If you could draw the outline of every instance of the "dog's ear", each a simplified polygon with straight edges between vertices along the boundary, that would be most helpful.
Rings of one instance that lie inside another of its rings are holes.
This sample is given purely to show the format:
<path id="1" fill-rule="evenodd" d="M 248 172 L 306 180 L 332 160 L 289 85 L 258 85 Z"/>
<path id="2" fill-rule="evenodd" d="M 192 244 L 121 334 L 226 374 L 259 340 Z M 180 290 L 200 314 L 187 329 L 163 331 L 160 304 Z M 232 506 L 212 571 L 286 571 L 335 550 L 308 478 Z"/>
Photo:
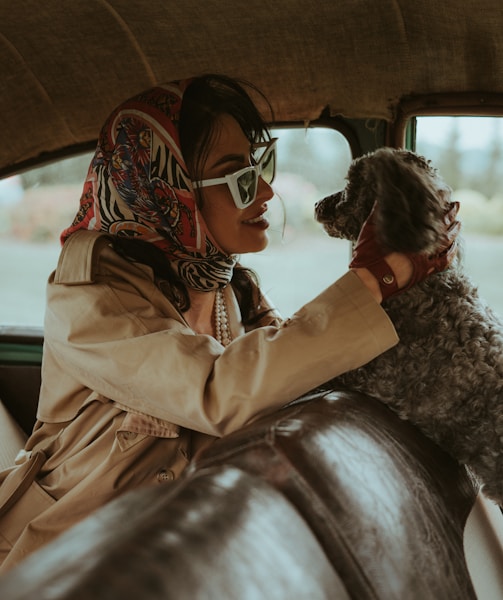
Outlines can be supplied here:
<path id="1" fill-rule="evenodd" d="M 372 160 L 376 187 L 376 210 L 375 215 L 376 229 L 380 242 L 394 251 L 403 252 L 433 252 L 442 240 L 444 230 L 443 217 L 450 193 L 449 189 L 424 159 L 411 152 L 388 149 L 382 149 L 373 154 Z"/>

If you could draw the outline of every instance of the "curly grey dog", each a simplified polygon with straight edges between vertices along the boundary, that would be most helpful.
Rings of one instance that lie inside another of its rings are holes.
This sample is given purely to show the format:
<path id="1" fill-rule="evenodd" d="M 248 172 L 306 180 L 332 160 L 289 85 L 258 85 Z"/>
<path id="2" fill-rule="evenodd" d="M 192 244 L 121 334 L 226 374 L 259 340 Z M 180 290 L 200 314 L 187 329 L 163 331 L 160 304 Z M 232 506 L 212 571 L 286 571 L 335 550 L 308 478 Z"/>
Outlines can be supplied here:
<path id="1" fill-rule="evenodd" d="M 411 421 L 461 463 L 467 465 L 483 485 L 483 492 L 499 505 L 503 505 L 503 323 L 480 297 L 475 286 L 463 271 L 459 254 L 454 263 L 444 272 L 430 276 L 407 291 L 382 302 L 400 337 L 399 344 L 363 367 L 343 375 L 332 382 L 376 397 L 396 411 L 401 418 Z M 449 201 L 449 189 L 429 161 L 412 152 L 385 148 L 354 160 L 348 172 L 346 188 L 318 202 L 315 208 L 315 216 L 330 236 L 356 241 L 362 226 L 375 204 L 374 215 L 378 240 L 392 251 L 433 253 L 441 241 L 442 219 Z"/>

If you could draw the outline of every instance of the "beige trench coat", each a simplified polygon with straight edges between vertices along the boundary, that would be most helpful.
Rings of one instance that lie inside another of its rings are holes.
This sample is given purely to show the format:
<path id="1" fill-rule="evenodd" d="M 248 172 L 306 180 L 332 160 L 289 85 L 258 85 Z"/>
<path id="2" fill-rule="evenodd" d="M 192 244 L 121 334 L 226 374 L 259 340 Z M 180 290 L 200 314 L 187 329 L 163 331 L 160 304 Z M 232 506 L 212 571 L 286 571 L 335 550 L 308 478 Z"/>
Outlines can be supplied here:
<path id="1" fill-rule="evenodd" d="M 21 455 L 18 466 L 0 474 L 0 570 L 7 569 L 106 502 L 125 491 L 143 485 L 164 483 L 178 477 L 199 447 L 234 430 L 262 414 L 282 406 L 330 378 L 368 362 L 398 342 L 391 321 L 351 271 L 284 322 L 245 332 L 241 330 L 239 309 L 230 285 L 226 290 L 233 332 L 237 338 L 225 349 L 213 337 L 194 333 L 157 285 L 149 267 L 128 261 L 114 252 L 106 236 L 85 230 L 71 236 L 62 250 L 57 269 L 49 278 L 41 393 L 36 426 Z"/>

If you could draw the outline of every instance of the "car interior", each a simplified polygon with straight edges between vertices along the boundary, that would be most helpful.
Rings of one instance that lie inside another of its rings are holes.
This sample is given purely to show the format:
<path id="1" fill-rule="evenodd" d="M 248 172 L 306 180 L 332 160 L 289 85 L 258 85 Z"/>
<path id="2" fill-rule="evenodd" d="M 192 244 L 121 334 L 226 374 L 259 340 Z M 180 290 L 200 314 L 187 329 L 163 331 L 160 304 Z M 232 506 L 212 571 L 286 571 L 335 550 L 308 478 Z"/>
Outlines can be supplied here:
<path id="1" fill-rule="evenodd" d="M 118 102 L 154 85 L 206 73 L 221 73 L 250 81 L 264 93 L 273 108 L 272 132 L 279 138 L 277 192 L 271 248 L 248 260 L 286 318 L 346 270 L 352 250 L 348 242 L 330 239 L 313 220 L 314 202 L 343 187 L 350 161 L 384 146 L 416 150 L 437 164 L 460 202 L 468 269 L 491 305 L 503 315 L 503 297 L 497 273 L 503 266 L 503 4 L 498 0 L 396 2 L 389 0 L 285 0 L 248 2 L 145 0 L 74 0 L 63 7 L 57 0 L 0 2 L 0 253 L 0 467 L 9 468 L 35 425 L 43 355 L 44 284 L 56 264 L 60 247 L 59 234 L 76 212 L 82 183 L 102 123 Z M 500 508 L 488 500 L 468 469 L 375 398 L 342 388 L 317 390 L 219 440 L 199 454 L 179 480 L 166 486 L 136 490 L 105 506 L 0 578 L 1 600 L 118 598 L 237 599 L 276 599 L 495 600 L 503 598 L 503 518 Z M 300 273 L 291 264 L 298 255 L 306 260 Z"/>

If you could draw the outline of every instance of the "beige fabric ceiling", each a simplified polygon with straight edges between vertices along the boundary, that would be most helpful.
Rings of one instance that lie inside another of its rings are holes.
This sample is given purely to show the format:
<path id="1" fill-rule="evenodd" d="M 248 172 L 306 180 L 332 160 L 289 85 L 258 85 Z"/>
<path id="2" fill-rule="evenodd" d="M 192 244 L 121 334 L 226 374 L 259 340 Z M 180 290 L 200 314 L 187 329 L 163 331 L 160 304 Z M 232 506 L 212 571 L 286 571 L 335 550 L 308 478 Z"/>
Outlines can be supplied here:
<path id="1" fill-rule="evenodd" d="M 0 0 L 0 119 L 1 124 L 0 169 L 64 148 L 94 140 L 103 120 L 118 101 L 156 83 L 208 72 L 220 72 L 245 77 L 261 87 L 272 101 L 277 119 L 303 121 L 316 118 L 327 105 L 333 114 L 391 119 L 398 100 L 404 95 L 443 92 L 503 92 L 503 0 L 235 0 L 75 0 Z"/>

